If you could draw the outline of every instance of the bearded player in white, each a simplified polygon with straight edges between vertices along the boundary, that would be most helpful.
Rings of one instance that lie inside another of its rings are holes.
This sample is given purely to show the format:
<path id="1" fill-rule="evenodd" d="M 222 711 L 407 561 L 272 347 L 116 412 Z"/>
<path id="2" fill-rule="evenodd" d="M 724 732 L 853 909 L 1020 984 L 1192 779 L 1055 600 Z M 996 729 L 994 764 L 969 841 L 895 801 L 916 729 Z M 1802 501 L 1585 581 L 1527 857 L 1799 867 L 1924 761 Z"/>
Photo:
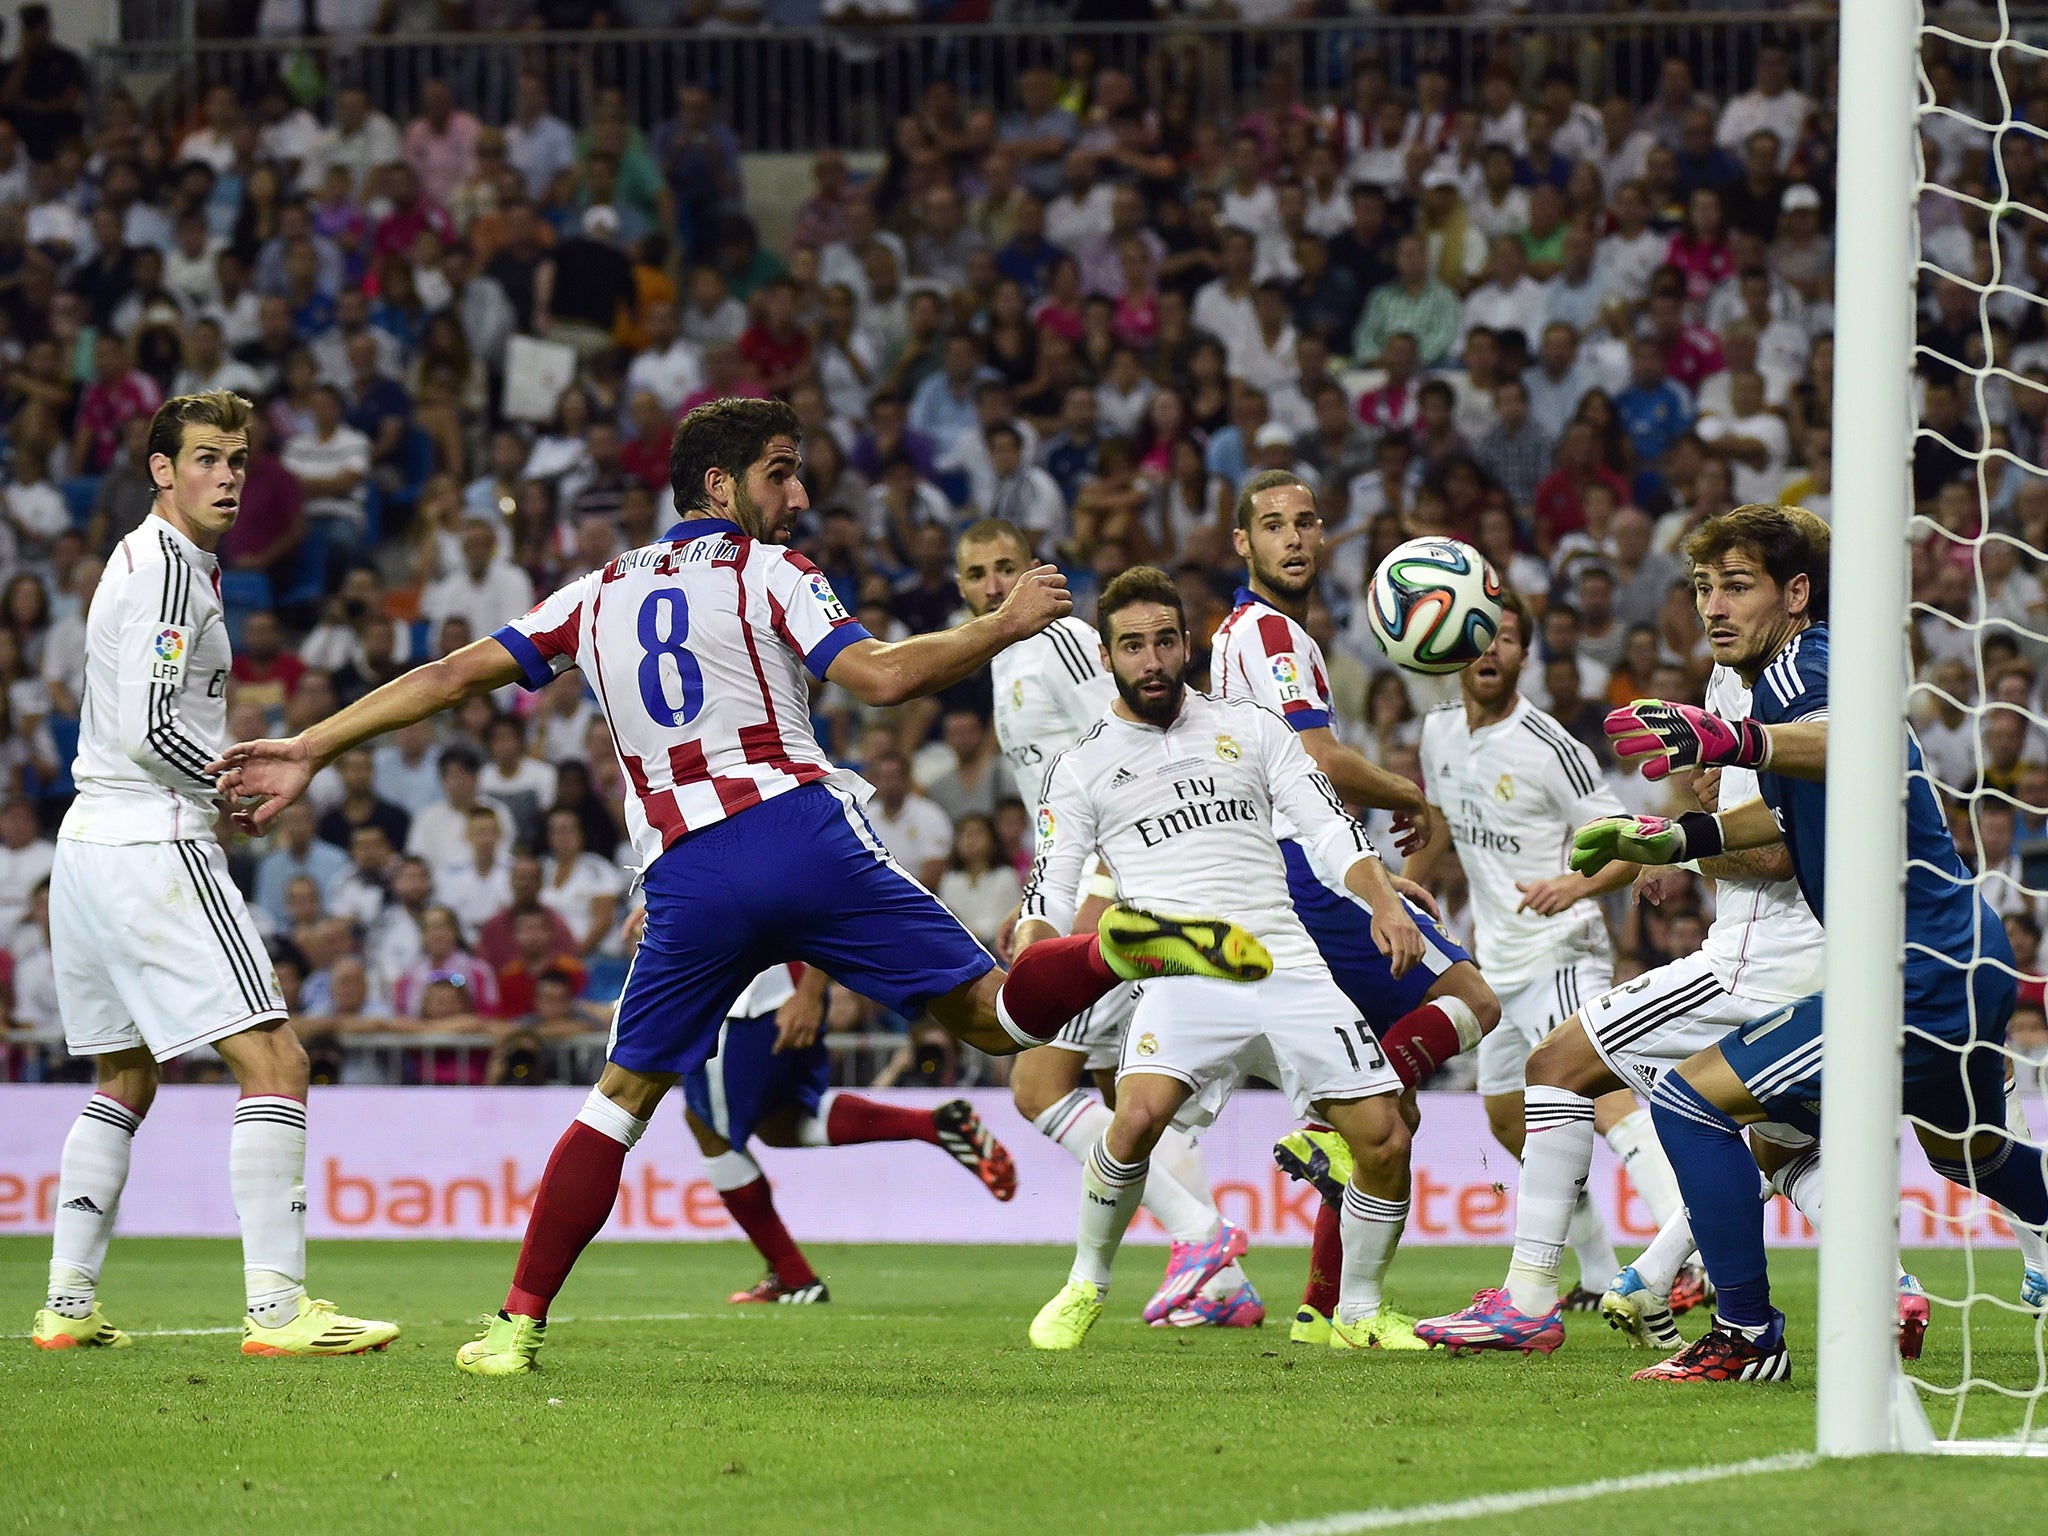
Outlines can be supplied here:
<path id="1" fill-rule="evenodd" d="M 1790 856 L 1781 844 L 1702 860 L 1698 872 L 1715 880 L 1716 917 L 1700 950 L 1599 995 L 1548 1035 L 1527 1058 L 1526 1125 L 1513 1254 L 1503 1286 L 1481 1291 L 1463 1311 L 1418 1326 L 1454 1348 L 1551 1352 L 1565 1341 L 1559 1302 L 1559 1274 L 1569 1221 L 1591 1171 L 1596 1099 L 1628 1090 L 1649 1093 L 1664 1073 L 1744 1024 L 1820 989 L 1824 936 L 1793 879 Z M 1602 1312 L 1635 1343 L 1670 1350 L 1682 1342 L 1672 1317 L 1670 1294 L 1678 1264 L 1691 1254 L 1691 1235 L 1682 1206 L 1667 1216 L 1650 1251 L 1614 1277 L 1601 1301 Z M 1819 1194 L 1800 1174 L 1801 1155 L 1812 1140 L 1790 1126 L 1751 1126 L 1752 1142 L 1768 1172 L 1784 1172 L 1795 1203 Z M 1694 774 L 1693 789 L 1708 809 L 1755 798 L 1755 773 L 1731 767 Z M 1733 671 L 1717 666 L 1706 689 L 1705 707 L 1720 718 L 1740 721 L 1750 713 L 1750 693 Z"/>
<path id="2" fill-rule="evenodd" d="M 1492 647 L 1460 675 L 1462 702 L 1437 708 L 1425 719 L 1421 748 L 1426 793 L 1436 812 L 1421 847 L 1417 828 L 1404 827 L 1407 877 L 1432 886 L 1454 843 L 1470 887 L 1480 966 L 1501 1001 L 1501 1023 L 1479 1044 L 1478 1084 L 1495 1138 L 1518 1158 L 1523 1153 L 1525 1064 L 1537 1044 L 1611 984 L 1614 955 L 1599 907 L 1579 902 L 1627 886 L 1634 872 L 1605 870 L 1590 880 L 1566 868 L 1573 830 L 1590 817 L 1613 815 L 1620 801 L 1604 783 L 1592 753 L 1517 692 L 1534 624 L 1527 603 L 1510 591 Z M 1659 1226 L 1679 1204 L 1676 1185 L 1647 1112 L 1624 1090 L 1598 1102 L 1599 1124 Z M 1569 1219 L 1582 1277 L 1565 1310 L 1593 1310 L 1620 1266 L 1597 1210 L 1581 1191 Z"/>
<path id="3" fill-rule="evenodd" d="M 1016 937 L 1024 952 L 1067 931 L 1087 870 L 1098 857 L 1113 870 L 1120 899 L 1216 905 L 1262 941 L 1272 956 L 1272 976 L 1243 986 L 1145 985 L 1125 1037 L 1113 1120 L 1085 1164 L 1079 1240 L 1069 1280 L 1030 1325 L 1031 1343 L 1044 1350 L 1077 1348 L 1100 1315 L 1117 1247 L 1136 1208 L 1153 1146 L 1186 1103 L 1254 1073 L 1282 1085 L 1302 1113 L 1311 1109 L 1344 1136 L 1355 1162 L 1344 1198 L 1342 1287 L 1332 1341 L 1340 1347 L 1421 1348 L 1409 1322 L 1384 1306 L 1381 1287 L 1409 1209 L 1409 1131 L 1398 1102 L 1402 1083 L 1355 1006 L 1339 990 L 1294 910 L 1273 822 L 1284 814 L 1323 868 L 1338 872 L 1371 909 L 1373 938 L 1399 975 L 1421 959 L 1426 944 L 1387 871 L 1284 720 L 1251 701 L 1216 699 L 1185 687 L 1188 649 L 1181 598 L 1165 573 L 1141 565 L 1113 579 L 1099 598 L 1098 619 L 1119 696 L 1109 715 L 1056 761 L 1047 781 L 1037 857 Z"/>
<path id="4" fill-rule="evenodd" d="M 94 1060 L 97 1088 L 66 1139 L 60 1164 L 47 1304 L 35 1317 L 32 1341 L 43 1349 L 128 1346 L 130 1338 L 109 1322 L 95 1295 L 130 1165 L 132 1139 L 155 1098 L 162 1062 L 210 1044 L 241 1085 L 229 1143 L 229 1181 L 242 1238 L 247 1302 L 242 1349 L 246 1355 L 309 1356 L 381 1350 L 399 1334 L 395 1324 L 350 1318 L 304 1292 L 307 1059 L 292 1031 L 277 980 L 215 836 L 216 780 L 206 769 L 226 745 L 226 686 L 231 660 L 214 550 L 236 520 L 247 464 L 250 403 L 225 390 L 170 399 L 150 422 L 147 467 L 156 494 L 150 515 L 115 547 L 90 605 L 74 801 L 61 827 L 49 887 L 51 957 L 68 1050 Z"/>
<path id="5" fill-rule="evenodd" d="M 1101 659 L 1101 640 L 1086 622 L 1068 615 L 997 655 L 991 664 L 994 728 L 1017 785 L 1034 812 L 1041 802 L 1044 779 L 1054 759 L 1103 718 L 1117 694 Z M 1263 1322 L 1265 1307 L 1236 1258 L 1205 1274 L 1201 1267 L 1224 1228 L 1195 1138 L 1176 1126 L 1161 1135 L 1142 1200 L 1172 1243 L 1165 1279 L 1144 1308 L 1145 1319 L 1155 1325 L 1252 1327 Z M 1115 1069 L 1137 993 L 1135 986 L 1112 992 L 1071 1021 L 1054 1040 L 1015 1058 L 1010 1084 L 1016 1109 L 1032 1126 L 1083 1164 L 1111 1122 Z M 1026 534 L 1003 519 L 984 519 L 965 529 L 956 548 L 956 582 L 964 604 L 976 618 L 999 607 L 1020 577 L 1035 563 Z M 1114 883 L 1100 871 L 1088 881 L 1074 931 L 1089 931 L 1115 895 Z M 1082 1086 L 1084 1073 L 1094 1076 L 1104 1096 L 1097 1100 Z"/>

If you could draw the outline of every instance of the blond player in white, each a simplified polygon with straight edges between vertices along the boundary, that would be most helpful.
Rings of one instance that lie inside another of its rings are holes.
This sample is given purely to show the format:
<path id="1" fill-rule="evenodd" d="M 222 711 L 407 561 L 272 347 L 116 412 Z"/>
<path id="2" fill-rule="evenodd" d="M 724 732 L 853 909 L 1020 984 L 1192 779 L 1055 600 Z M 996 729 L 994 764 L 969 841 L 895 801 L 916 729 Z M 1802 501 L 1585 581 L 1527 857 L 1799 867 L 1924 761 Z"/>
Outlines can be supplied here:
<path id="1" fill-rule="evenodd" d="M 1196 980 L 1146 985 L 1126 1035 L 1113 1120 L 1084 1166 L 1079 1240 L 1069 1280 L 1030 1325 L 1031 1342 L 1044 1350 L 1077 1348 L 1103 1309 L 1115 1253 L 1138 1202 L 1152 1147 L 1190 1098 L 1251 1072 L 1281 1084 L 1303 1113 L 1312 1108 L 1344 1137 L 1356 1164 L 1345 1198 L 1343 1280 L 1336 1331 L 1346 1347 L 1419 1348 L 1407 1321 L 1383 1306 L 1381 1283 L 1408 1215 L 1409 1133 L 1399 1106 L 1400 1081 L 1359 1012 L 1339 990 L 1295 913 L 1272 823 L 1280 813 L 1374 910 L 1374 938 L 1399 972 L 1419 962 L 1425 945 L 1390 876 L 1283 719 L 1255 703 L 1212 698 L 1185 687 L 1188 652 L 1182 601 L 1169 576 L 1138 566 L 1113 579 L 1098 600 L 1098 619 L 1119 697 L 1108 716 L 1056 761 L 1046 787 L 1037 857 L 1017 934 L 1023 956 L 1066 931 L 1092 860 L 1108 864 L 1124 900 L 1216 907 L 1262 941 L 1272 956 L 1272 976 L 1238 988 Z M 1227 1227 L 1206 1262 L 1218 1265 L 1241 1248 L 1242 1235 Z"/>
<path id="2" fill-rule="evenodd" d="M 1510 592 L 1493 646 L 1460 674 L 1462 701 L 1430 712 L 1424 723 L 1421 751 L 1426 793 L 1436 811 L 1427 843 L 1417 848 L 1410 834 L 1405 875 L 1427 886 L 1436 880 L 1454 845 L 1467 877 L 1477 929 L 1477 960 L 1501 1002 L 1501 1022 L 1480 1042 L 1478 1084 L 1496 1140 L 1518 1158 L 1523 1150 L 1525 1069 L 1529 1054 L 1550 1032 L 1611 985 L 1613 954 L 1603 915 L 1589 899 L 1626 886 L 1633 874 L 1626 870 L 1582 878 L 1565 867 L 1574 828 L 1588 820 L 1620 812 L 1592 753 L 1517 692 L 1534 620 L 1525 602 Z M 1677 1189 L 1647 1113 L 1624 1091 L 1597 1103 L 1600 1127 L 1659 1225 L 1678 1206 Z M 1592 1310 L 1620 1266 L 1597 1210 L 1583 1197 L 1573 1204 L 1571 1242 L 1580 1262 L 1581 1284 L 1566 1301 L 1566 1310 Z"/>
<path id="3" fill-rule="evenodd" d="M 1591 1170 L 1597 1098 L 1627 1090 L 1649 1093 L 1667 1070 L 1719 1042 L 1731 1030 L 1819 990 L 1825 938 L 1793 879 L 1789 853 L 1777 846 L 1708 858 L 1697 869 L 1715 881 L 1716 917 L 1700 950 L 1595 997 L 1549 1034 L 1527 1059 L 1526 1124 L 1513 1253 L 1504 1285 L 1483 1291 L 1462 1312 L 1421 1324 L 1457 1348 L 1551 1352 L 1565 1340 L 1559 1305 L 1559 1274 L 1569 1221 Z M 1600 1309 L 1635 1342 L 1669 1350 L 1682 1343 L 1668 1302 L 1676 1268 L 1692 1252 L 1690 1229 L 1681 1206 L 1665 1217 L 1654 1251 L 1676 1253 L 1668 1269 L 1650 1255 L 1615 1274 Z M 1732 767 L 1694 774 L 1694 790 L 1708 803 L 1742 803 L 1758 792 L 1753 771 Z M 1790 1167 L 1812 1140 L 1791 1127 L 1757 1126 L 1750 1128 L 1767 1172 Z M 1730 669 L 1716 666 L 1705 693 L 1706 708 L 1720 718 L 1738 721 L 1750 714 L 1750 692 Z M 1794 1167 L 1790 1195 L 1810 1195 Z"/>
<path id="4" fill-rule="evenodd" d="M 226 744 L 226 687 L 231 659 L 214 550 L 236 519 L 247 465 L 249 402 L 222 391 L 170 399 L 150 423 L 147 467 L 156 492 L 151 514 L 114 548 L 89 608 L 75 799 L 61 827 L 49 889 L 52 965 L 69 1051 L 94 1059 L 97 1088 L 66 1139 L 60 1164 L 47 1304 L 35 1317 L 32 1341 L 43 1349 L 128 1346 L 95 1297 L 130 1164 L 132 1139 L 155 1098 L 162 1062 L 211 1044 L 242 1088 L 229 1141 L 229 1183 L 242 1235 L 246 1294 L 242 1352 L 265 1356 L 346 1354 L 384 1348 L 399 1332 L 395 1324 L 350 1318 L 304 1292 L 307 1058 L 293 1035 L 276 978 L 215 836 L 217 783 L 208 766 Z"/>
<path id="5" fill-rule="evenodd" d="M 1020 791 L 1034 812 L 1041 802 L 1044 779 L 1056 757 L 1105 716 L 1116 694 L 1102 660 L 1101 640 L 1086 622 L 1068 615 L 999 654 L 991 664 L 995 731 Z M 1190 1294 L 1182 1282 L 1192 1258 L 1215 1240 L 1223 1225 L 1196 1140 L 1183 1128 L 1171 1127 L 1161 1136 L 1142 1201 L 1172 1242 L 1165 1279 L 1143 1311 L 1147 1321 L 1164 1326 L 1255 1326 L 1264 1320 L 1264 1304 L 1235 1258 Z M 1010 1083 L 1015 1108 L 1034 1128 L 1083 1164 L 1110 1122 L 1116 1064 L 1138 991 L 1134 986 L 1116 989 L 1074 1019 L 1051 1042 L 1015 1058 Z M 984 519 L 966 528 L 956 547 L 956 581 L 964 604 L 976 618 L 997 608 L 1034 561 L 1024 532 L 1000 519 Z M 1089 879 L 1073 929 L 1091 932 L 1116 888 L 1100 869 Z M 1104 1095 L 1099 1100 L 1083 1086 L 1084 1075 L 1093 1075 Z"/>

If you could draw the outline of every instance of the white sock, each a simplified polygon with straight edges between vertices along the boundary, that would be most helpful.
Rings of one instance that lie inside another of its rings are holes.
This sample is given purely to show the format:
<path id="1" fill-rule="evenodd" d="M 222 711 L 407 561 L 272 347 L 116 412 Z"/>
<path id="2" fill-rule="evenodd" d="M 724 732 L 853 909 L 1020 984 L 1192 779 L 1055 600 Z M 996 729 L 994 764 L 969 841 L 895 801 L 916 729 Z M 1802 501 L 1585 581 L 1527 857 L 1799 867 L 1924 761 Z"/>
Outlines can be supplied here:
<path id="1" fill-rule="evenodd" d="M 1221 1223 L 1222 1218 L 1214 1200 L 1212 1188 L 1198 1142 L 1184 1131 L 1170 1126 L 1163 1134 L 1152 1155 L 1152 1174 L 1148 1181 L 1148 1188 L 1160 1182 L 1162 1173 L 1168 1175 L 1201 1205 L 1212 1222 L 1199 1241 L 1206 1241 Z M 1206 1282 L 1198 1294 L 1211 1299 L 1227 1299 L 1249 1280 L 1239 1263 L 1233 1260 Z"/>
<path id="2" fill-rule="evenodd" d="M 1348 1325 L 1377 1314 L 1383 1299 L 1383 1280 L 1399 1242 L 1411 1205 L 1407 1199 L 1389 1200 L 1374 1196 L 1347 1184 L 1340 1220 L 1343 1256 L 1341 1269 L 1338 1320 Z"/>
<path id="3" fill-rule="evenodd" d="M 1600 1215 L 1588 1194 L 1582 1191 L 1575 1205 L 1569 1231 L 1569 1242 L 1580 1267 L 1580 1285 L 1592 1290 L 1604 1289 L 1618 1271 L 1620 1265 Z"/>
<path id="4" fill-rule="evenodd" d="M 714 1189 L 722 1193 L 745 1187 L 764 1176 L 759 1166 L 744 1150 L 730 1149 L 725 1153 L 704 1159 L 707 1179 Z"/>
<path id="5" fill-rule="evenodd" d="M 1653 1220 L 1659 1227 L 1683 1206 L 1675 1175 L 1657 1136 L 1649 1109 L 1638 1108 L 1604 1133 L 1607 1142 L 1621 1162 L 1628 1179 L 1649 1209 Z"/>
<path id="6" fill-rule="evenodd" d="M 1594 1138 L 1594 1105 L 1591 1099 L 1566 1089 L 1532 1085 L 1525 1090 L 1525 1138 L 1516 1213 L 1515 1240 L 1506 1286 L 1512 1304 L 1525 1315 L 1541 1318 L 1557 1305 L 1562 1254 L 1591 1168 Z"/>
<path id="7" fill-rule="evenodd" d="M 649 1124 L 649 1120 L 637 1118 L 604 1095 L 600 1089 L 593 1087 L 575 1119 L 621 1143 L 630 1150 L 644 1134 Z"/>
<path id="8" fill-rule="evenodd" d="M 1204 1243 L 1215 1235 L 1218 1220 L 1212 1204 L 1205 1203 L 1162 1167 L 1156 1177 L 1147 1177 L 1141 1197 L 1144 1206 L 1176 1242 Z M 1111 1110 L 1085 1091 L 1078 1088 L 1034 1120 L 1034 1126 L 1085 1166 L 1093 1149 L 1100 1144 L 1114 1118 Z M 1167 1138 L 1178 1134 L 1169 1129 Z"/>
<path id="9" fill-rule="evenodd" d="M 240 1099 L 235 1112 L 229 1150 L 230 1185 L 243 1243 L 248 1312 L 262 1325 L 275 1327 L 297 1316 L 299 1298 L 304 1295 L 306 1204 L 304 1176 L 306 1151 L 306 1106 L 299 1100 L 283 1096 L 257 1095 Z"/>
<path id="10" fill-rule="evenodd" d="M 1108 1154 L 1104 1143 L 1098 1142 L 1082 1165 L 1083 1191 L 1075 1260 L 1070 1272 L 1070 1282 L 1093 1282 L 1107 1295 L 1114 1258 L 1142 1196 L 1147 1174 L 1147 1161 L 1142 1159 L 1130 1164 L 1119 1163 Z"/>
<path id="11" fill-rule="evenodd" d="M 1780 1167 L 1768 1180 L 1769 1188 L 1783 1195 L 1818 1232 L 1821 1226 L 1822 1188 L 1820 1148 L 1816 1145 Z M 1902 1279 L 1907 1272 L 1899 1263 L 1897 1273 Z"/>
<path id="12" fill-rule="evenodd" d="M 53 1229 L 48 1308 L 76 1320 L 90 1315 L 97 1282 L 116 1221 L 120 1199 L 129 1170 L 133 1135 L 142 1117 L 105 1094 L 95 1093 L 81 1112 L 63 1144 Z"/>
<path id="13" fill-rule="evenodd" d="M 1668 1299 L 1678 1271 L 1693 1255 L 1696 1246 L 1686 1213 L 1682 1207 L 1663 1224 L 1649 1246 L 1633 1262 L 1633 1266 L 1649 1290 L 1660 1299 Z"/>
<path id="14" fill-rule="evenodd" d="M 2007 1217 L 2027 1268 L 2048 1275 L 2048 1241 L 2044 1241 L 2042 1233 L 2021 1223 L 2008 1212 Z M 2010 1134 L 2023 1142 L 2034 1144 L 2035 1139 L 2027 1120 L 2017 1092 L 2009 1085 L 2006 1100 L 2006 1126 Z"/>
<path id="15" fill-rule="evenodd" d="M 798 1146 L 805 1148 L 821 1148 L 832 1145 L 827 1127 L 831 1105 L 839 1090 L 831 1090 L 822 1095 L 816 1113 L 805 1116 L 798 1122 L 795 1135 Z"/>

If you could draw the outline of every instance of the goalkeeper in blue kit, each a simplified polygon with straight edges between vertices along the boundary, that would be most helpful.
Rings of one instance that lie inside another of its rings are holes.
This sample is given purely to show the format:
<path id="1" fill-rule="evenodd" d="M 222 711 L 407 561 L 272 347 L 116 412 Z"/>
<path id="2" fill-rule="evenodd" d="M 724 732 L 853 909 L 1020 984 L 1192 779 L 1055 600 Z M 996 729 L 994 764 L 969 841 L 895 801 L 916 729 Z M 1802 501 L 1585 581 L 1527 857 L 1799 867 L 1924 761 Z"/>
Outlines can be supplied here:
<path id="1" fill-rule="evenodd" d="M 1761 797 L 1714 815 L 1606 818 L 1578 830 L 1571 865 L 1588 874 L 1617 859 L 1656 866 L 1784 842 L 1811 910 L 1824 923 L 1825 776 L 1828 703 L 1828 526 L 1802 509 L 1747 505 L 1710 519 L 1687 540 L 1697 602 L 1713 655 L 1753 689 L 1755 716 L 1731 724 L 1688 705 L 1641 701 L 1610 714 L 1605 725 L 1618 755 L 1654 780 L 1695 766 L 1740 766 L 1757 772 Z M 1914 743 L 1909 748 L 1904 989 L 1903 1104 L 1935 1170 L 2000 1202 L 2016 1221 L 2038 1229 L 2048 1222 L 2042 1155 L 2006 1132 L 2003 1041 L 2016 996 L 2013 956 L 1999 918 L 1978 895 L 1948 829 Z M 1742 1127 L 1767 1120 L 1819 1135 L 1822 997 L 1818 993 L 1742 1028 L 1666 1075 L 1651 1097 L 1658 1132 L 1680 1183 L 1701 1256 L 1720 1294 L 1715 1330 L 1637 1378 L 1663 1380 L 1785 1380 L 1791 1373 L 1782 1315 L 1771 1305 L 1757 1169 L 1742 1141 Z"/>

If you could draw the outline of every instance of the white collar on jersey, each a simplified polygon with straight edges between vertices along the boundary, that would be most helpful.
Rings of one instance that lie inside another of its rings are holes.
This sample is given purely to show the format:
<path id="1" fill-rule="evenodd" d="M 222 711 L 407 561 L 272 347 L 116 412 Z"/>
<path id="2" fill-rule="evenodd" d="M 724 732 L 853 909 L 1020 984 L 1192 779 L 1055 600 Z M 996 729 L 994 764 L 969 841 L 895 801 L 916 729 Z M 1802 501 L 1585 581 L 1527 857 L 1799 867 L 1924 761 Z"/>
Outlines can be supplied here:
<path id="1" fill-rule="evenodd" d="M 165 536 L 187 561 L 203 574 L 211 576 L 219 566 L 218 555 L 201 548 L 166 519 L 152 510 L 145 518 L 142 528 Z"/>

